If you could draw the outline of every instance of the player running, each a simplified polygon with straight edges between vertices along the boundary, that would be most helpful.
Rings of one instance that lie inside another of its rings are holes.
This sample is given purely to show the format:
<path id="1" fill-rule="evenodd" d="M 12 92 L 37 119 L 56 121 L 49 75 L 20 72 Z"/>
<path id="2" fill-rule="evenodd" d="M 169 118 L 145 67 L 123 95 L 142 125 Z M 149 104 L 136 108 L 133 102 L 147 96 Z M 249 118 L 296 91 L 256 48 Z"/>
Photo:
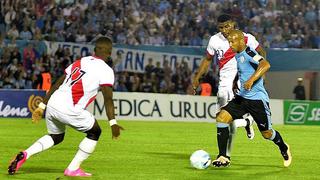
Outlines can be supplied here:
<path id="1" fill-rule="evenodd" d="M 289 147 L 289 145 L 284 142 L 279 132 L 273 129 L 271 124 L 271 112 L 269 106 L 269 97 L 263 83 L 263 75 L 269 70 L 270 66 L 269 62 L 261 56 L 253 49 L 247 46 L 244 41 L 245 37 L 242 31 L 234 30 L 229 33 L 228 39 L 232 50 L 236 53 L 236 58 L 240 83 L 240 88 L 235 98 L 226 105 L 217 116 L 217 137 L 219 150 L 219 154 L 216 160 L 214 160 L 212 164 L 217 167 L 223 166 L 227 166 L 230 164 L 230 160 L 227 156 L 226 148 L 229 135 L 229 125 L 234 119 L 241 118 L 245 113 L 250 113 L 254 119 L 263 137 L 274 142 L 279 148 L 284 160 L 283 164 L 285 168 L 291 164 L 292 158 Z"/>
<path id="2" fill-rule="evenodd" d="M 80 168 L 81 163 L 89 157 L 93 153 L 100 136 L 101 132 L 100 126 L 94 116 L 85 109 L 95 98 L 100 88 L 104 97 L 104 104 L 106 109 L 106 113 L 112 130 L 112 138 L 118 138 L 120 134 L 120 130 L 124 129 L 118 125 L 115 119 L 114 106 L 112 96 L 113 96 L 114 72 L 105 62 L 111 54 L 112 50 L 112 41 L 106 37 L 100 37 L 96 42 L 95 50 L 95 55 L 84 57 L 76 61 L 65 69 L 65 75 L 59 78 L 44 99 L 44 100 L 32 114 L 32 120 L 35 124 L 41 119 L 44 111 L 46 109 L 45 117 L 47 126 L 48 134 L 38 139 L 35 143 L 25 150 L 17 154 L 15 158 L 8 168 L 8 173 L 12 175 L 16 173 L 26 160 L 33 155 L 48 149 L 62 142 L 65 134 L 65 126 L 67 125 L 79 131 L 87 134 L 80 144 L 79 149 L 74 158 L 64 172 L 64 176 L 91 176 L 91 174 L 84 171 Z"/>
<path id="3" fill-rule="evenodd" d="M 218 29 L 220 32 L 212 36 L 209 41 L 207 48 L 207 55 L 203 59 L 198 70 L 198 73 L 194 76 L 193 81 L 193 88 L 196 89 L 199 85 L 199 80 L 201 77 L 208 69 L 214 56 L 217 55 L 219 66 L 219 81 L 217 97 L 218 100 L 217 105 L 217 112 L 219 113 L 221 108 L 227 105 L 227 103 L 233 99 L 234 97 L 233 87 L 236 75 L 237 75 L 237 63 L 235 59 L 235 53 L 232 51 L 226 38 L 230 32 L 230 31 L 235 29 L 235 23 L 229 15 L 223 14 L 218 17 Z M 253 119 L 248 113 L 239 119 L 235 120 L 230 126 L 230 136 L 228 139 L 227 153 L 227 157 L 231 157 L 232 143 L 237 127 L 245 127 L 249 139 L 254 139 Z M 244 32 L 246 46 L 247 45 L 256 50 L 265 57 L 265 52 L 253 35 Z"/>

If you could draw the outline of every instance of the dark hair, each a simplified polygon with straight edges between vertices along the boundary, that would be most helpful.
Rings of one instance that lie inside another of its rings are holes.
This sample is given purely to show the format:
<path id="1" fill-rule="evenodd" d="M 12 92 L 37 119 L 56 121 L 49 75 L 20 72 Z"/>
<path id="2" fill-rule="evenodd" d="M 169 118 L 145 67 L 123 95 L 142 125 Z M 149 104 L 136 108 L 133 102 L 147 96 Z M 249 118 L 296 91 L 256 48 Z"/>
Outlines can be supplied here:
<path id="1" fill-rule="evenodd" d="M 227 21 L 232 20 L 232 17 L 230 15 L 226 14 L 224 14 L 220 15 L 217 19 L 218 23 L 223 23 Z"/>
<path id="2" fill-rule="evenodd" d="M 108 37 L 106 36 L 103 36 L 99 37 L 96 41 L 96 45 L 102 43 L 112 44 L 112 40 Z"/>

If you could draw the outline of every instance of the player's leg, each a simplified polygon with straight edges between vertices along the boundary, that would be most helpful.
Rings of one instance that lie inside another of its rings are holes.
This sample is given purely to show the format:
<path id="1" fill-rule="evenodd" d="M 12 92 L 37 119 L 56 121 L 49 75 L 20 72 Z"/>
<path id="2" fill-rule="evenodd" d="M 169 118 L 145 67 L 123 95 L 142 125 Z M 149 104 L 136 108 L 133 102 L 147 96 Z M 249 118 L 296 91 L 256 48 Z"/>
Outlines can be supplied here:
<path id="1" fill-rule="evenodd" d="M 70 123 L 71 126 L 76 129 L 87 134 L 87 136 L 80 142 L 78 151 L 77 152 L 73 159 L 64 172 L 65 177 L 66 176 L 91 176 L 91 174 L 89 173 L 84 172 L 80 167 L 83 161 L 87 159 L 94 151 L 97 143 L 99 139 L 101 133 L 101 129 L 98 123 L 90 113 L 86 111 L 84 111 L 84 113 L 77 119 L 79 120 Z"/>
<path id="2" fill-rule="evenodd" d="M 55 145 L 56 145 L 63 141 L 65 132 L 65 125 L 59 121 L 55 119 L 54 120 L 53 114 L 56 112 L 49 107 L 47 107 L 46 116 L 46 122 L 49 135 L 45 135 L 39 139 L 28 148 L 26 150 L 19 152 L 16 156 L 11 162 L 8 168 L 8 173 L 12 175 L 13 174 L 17 172 L 27 159 L 28 159 L 33 155 L 39 153 L 48 149 Z"/>
<path id="3" fill-rule="evenodd" d="M 242 119 L 237 119 L 233 121 L 230 127 L 233 127 L 234 130 L 231 132 L 236 132 L 236 129 L 240 127 L 244 127 L 246 131 L 247 135 L 247 137 L 251 140 L 253 140 L 254 136 L 253 121 L 254 123 L 253 117 L 248 113 L 244 115 Z"/>
<path id="4" fill-rule="evenodd" d="M 217 109 L 216 107 L 217 116 L 218 118 L 219 112 L 220 112 L 222 107 L 226 106 L 228 103 L 233 97 L 233 92 L 231 92 L 231 90 L 228 91 L 228 88 L 221 87 L 219 87 L 219 91 L 217 94 Z M 233 139 L 235 138 L 236 130 L 235 125 L 234 127 L 232 123 L 228 126 L 229 133 L 229 137 L 227 142 L 226 153 L 226 157 L 230 159 L 231 155 L 231 153 L 233 145 Z"/>
<path id="5" fill-rule="evenodd" d="M 287 167 L 291 164 L 292 158 L 291 153 L 289 147 L 289 145 L 285 143 L 280 133 L 272 128 L 271 121 L 271 114 L 270 109 L 268 103 L 261 101 L 255 101 L 254 103 L 250 104 L 250 112 L 254 118 L 262 135 L 265 139 L 273 141 L 279 148 L 280 152 L 284 159 L 284 166 Z"/>
<path id="6" fill-rule="evenodd" d="M 229 128 L 228 126 L 232 121 L 234 119 L 241 117 L 246 113 L 242 107 L 241 102 L 242 104 L 242 98 L 238 96 L 235 98 L 226 105 L 218 115 L 217 118 L 217 138 L 219 150 L 219 154 L 217 159 L 212 162 L 213 166 L 219 167 L 220 166 L 228 166 L 230 163 L 230 157 L 227 156 L 228 150 L 228 144 L 230 136 Z"/>
<path id="7" fill-rule="evenodd" d="M 219 153 L 217 157 L 217 159 L 212 162 L 213 166 L 217 167 L 224 166 L 228 166 L 230 163 L 229 157 L 227 155 L 227 149 L 230 132 L 229 134 L 229 125 L 232 121 L 232 116 L 225 110 L 221 110 L 218 115 L 216 119 L 217 123 L 217 138 Z"/>
<path id="8" fill-rule="evenodd" d="M 230 159 L 233 146 L 233 141 L 235 138 L 238 126 L 239 127 L 245 127 L 245 128 L 247 132 L 247 136 L 249 139 L 253 139 L 254 135 L 254 131 L 252 126 L 253 124 L 253 118 L 250 116 L 243 117 L 245 118 L 241 119 L 237 119 L 235 120 L 230 124 L 229 125 L 229 136 L 227 144 L 227 157 Z M 217 112 L 220 112 L 220 109 L 225 106 L 234 98 L 234 94 L 231 88 L 223 87 L 219 87 L 219 91 L 217 95 L 218 102 L 217 105 Z"/>
<path id="9" fill-rule="evenodd" d="M 284 160 L 283 164 L 285 168 L 286 167 L 289 167 L 292 161 L 292 156 L 291 154 L 289 145 L 283 141 L 281 134 L 277 131 L 273 129 L 271 129 L 269 130 L 261 131 L 262 134 L 264 138 L 272 141 L 277 145 Z"/>

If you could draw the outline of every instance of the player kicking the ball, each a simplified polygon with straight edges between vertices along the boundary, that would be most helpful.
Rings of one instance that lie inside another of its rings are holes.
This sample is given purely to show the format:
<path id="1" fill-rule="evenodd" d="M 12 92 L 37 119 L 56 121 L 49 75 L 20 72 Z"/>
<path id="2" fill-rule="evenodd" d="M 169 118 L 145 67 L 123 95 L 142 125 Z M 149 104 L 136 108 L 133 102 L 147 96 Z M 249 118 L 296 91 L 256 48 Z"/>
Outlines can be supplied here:
<path id="1" fill-rule="evenodd" d="M 221 111 L 217 117 L 217 135 L 219 152 L 218 157 L 212 164 L 217 167 L 230 165 L 230 161 L 227 156 L 226 148 L 229 136 L 229 124 L 235 119 L 241 118 L 245 113 L 250 113 L 254 119 L 263 137 L 274 142 L 278 146 L 284 160 L 283 164 L 285 168 L 291 165 L 292 158 L 289 147 L 289 145 L 284 142 L 279 132 L 273 129 L 271 124 L 271 112 L 269 106 L 269 97 L 264 87 L 262 76 L 269 70 L 270 66 L 269 62 L 261 56 L 253 49 L 247 46 L 244 41 L 245 36 L 240 30 L 232 30 L 227 37 L 231 48 L 236 53 L 236 57 L 238 68 L 238 72 L 241 86 L 239 91 L 235 98 L 226 105 Z"/>
<path id="2" fill-rule="evenodd" d="M 219 66 L 219 83 L 217 96 L 218 100 L 217 105 L 217 112 L 219 112 L 221 108 L 227 105 L 234 97 L 233 87 L 236 75 L 237 75 L 237 63 L 235 59 L 235 53 L 232 51 L 226 38 L 230 32 L 230 31 L 235 29 L 235 23 L 229 15 L 223 14 L 218 17 L 218 28 L 220 32 L 214 35 L 210 38 L 209 43 L 207 47 L 207 55 L 202 61 L 198 70 L 198 72 L 193 79 L 193 88 L 196 89 L 199 85 L 199 80 L 202 75 L 206 72 L 211 63 L 213 56 L 217 55 Z M 253 123 L 253 119 L 251 115 L 247 114 L 242 117 L 240 117 L 228 126 L 230 128 L 229 133 L 228 144 L 226 148 L 227 155 L 226 156 L 230 159 L 232 147 L 232 143 L 237 129 L 239 127 L 245 127 L 247 132 L 247 136 L 250 140 L 254 138 Z M 265 57 L 265 52 L 253 35 L 244 32 L 245 40 L 246 45 L 256 50 Z"/>
<path id="3" fill-rule="evenodd" d="M 106 63 L 107 58 L 111 55 L 112 49 L 112 41 L 106 37 L 101 37 L 96 41 L 95 50 L 95 55 L 84 57 L 76 61 L 65 70 L 65 75 L 59 78 L 55 84 L 51 89 L 37 109 L 32 113 L 32 120 L 35 124 L 41 119 L 44 111 L 46 109 L 45 116 L 48 134 L 38 139 L 35 143 L 25 150 L 17 154 L 15 158 L 8 168 L 8 173 L 12 175 L 16 173 L 26 161 L 33 155 L 48 149 L 62 142 L 65 134 L 65 126 L 67 125 L 81 132 L 86 133 L 86 136 L 79 145 L 79 149 L 74 158 L 64 172 L 64 176 L 91 176 L 91 174 L 84 171 L 80 168 L 81 163 L 85 160 L 93 153 L 100 136 L 101 132 L 100 126 L 94 116 L 85 109 L 95 98 L 100 88 L 104 97 L 104 104 L 106 109 L 106 113 L 112 130 L 112 138 L 118 138 L 123 128 L 116 123 L 114 112 L 114 106 L 112 97 L 113 93 L 112 87 L 114 83 L 114 71 Z"/>

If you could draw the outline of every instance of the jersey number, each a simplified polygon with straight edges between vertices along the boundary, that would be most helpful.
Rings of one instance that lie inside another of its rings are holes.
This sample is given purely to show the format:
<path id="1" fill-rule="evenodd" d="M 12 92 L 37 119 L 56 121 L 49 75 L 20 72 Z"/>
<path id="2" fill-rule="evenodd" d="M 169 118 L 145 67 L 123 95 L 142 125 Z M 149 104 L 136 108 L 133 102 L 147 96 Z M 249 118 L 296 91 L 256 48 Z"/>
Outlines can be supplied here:
<path id="1" fill-rule="evenodd" d="M 86 72 L 82 70 L 77 67 L 72 71 L 72 72 L 68 78 L 66 82 L 66 83 L 71 79 L 70 87 L 71 86 L 72 86 L 82 78 L 82 77 Z"/>

